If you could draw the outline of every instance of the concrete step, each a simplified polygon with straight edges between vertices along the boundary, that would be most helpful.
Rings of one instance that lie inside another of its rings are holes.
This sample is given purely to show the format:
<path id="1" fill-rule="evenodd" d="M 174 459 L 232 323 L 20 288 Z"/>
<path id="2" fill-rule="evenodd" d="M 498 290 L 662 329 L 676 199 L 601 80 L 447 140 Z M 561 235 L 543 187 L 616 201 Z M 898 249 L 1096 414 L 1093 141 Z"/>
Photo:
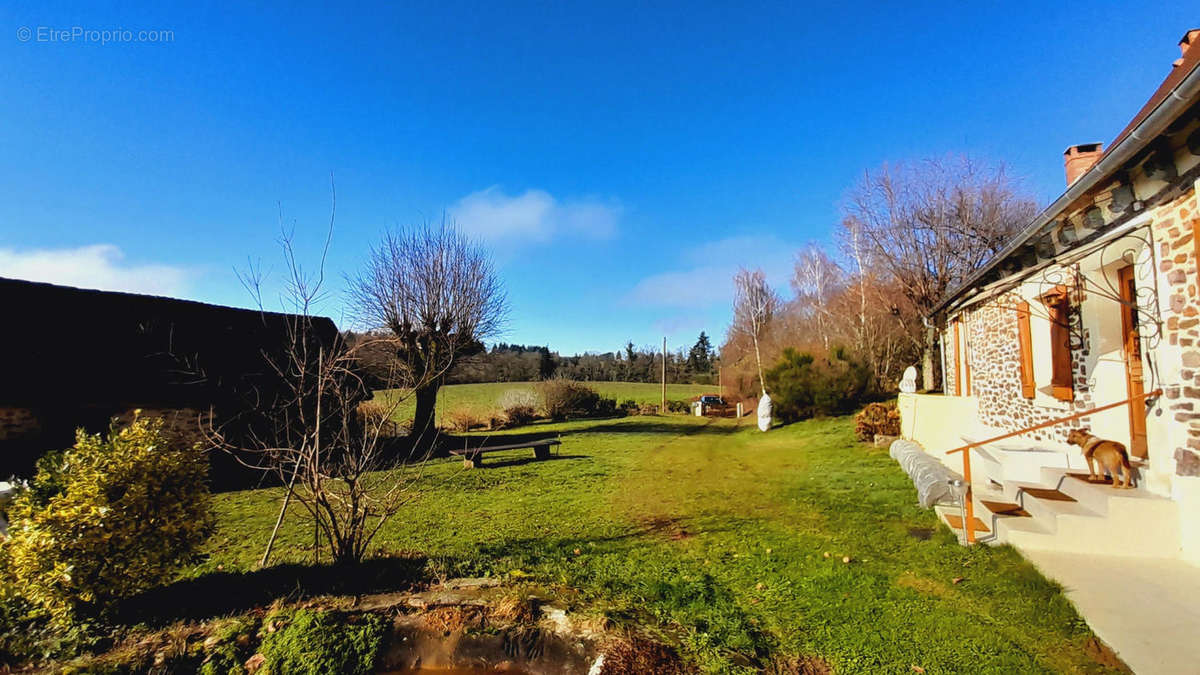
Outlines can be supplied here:
<path id="1" fill-rule="evenodd" d="M 1088 483 L 1066 475 L 1065 470 L 1053 474 L 1047 469 L 1046 484 L 1006 483 L 1003 492 L 1030 513 L 1033 524 L 997 525 L 997 539 L 1032 549 L 1142 557 L 1177 557 L 1180 549 L 1179 507 L 1171 500 L 1135 490 L 1118 491 L 1108 486 Z"/>

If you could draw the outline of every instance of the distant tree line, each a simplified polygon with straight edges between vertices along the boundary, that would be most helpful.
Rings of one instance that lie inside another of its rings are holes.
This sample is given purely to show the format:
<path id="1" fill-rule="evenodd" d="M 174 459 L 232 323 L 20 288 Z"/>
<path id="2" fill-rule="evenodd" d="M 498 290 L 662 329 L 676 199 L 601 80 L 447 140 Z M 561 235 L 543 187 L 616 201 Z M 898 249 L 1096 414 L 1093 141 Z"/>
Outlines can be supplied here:
<path id="1" fill-rule="evenodd" d="M 513 382 L 537 381 L 558 378 L 587 381 L 660 382 L 662 375 L 662 351 L 650 346 L 636 347 L 630 340 L 622 349 L 609 352 L 562 355 L 547 346 L 497 343 L 488 348 L 481 345 L 458 361 L 446 376 L 446 383 Z M 710 384 L 716 382 L 717 359 L 710 338 L 702 331 L 691 348 L 667 353 L 667 383 L 687 383 Z M 369 348 L 363 351 L 363 365 L 368 373 L 375 371 L 387 372 L 391 356 L 384 352 L 373 353 Z M 364 339 L 361 334 L 345 333 L 350 342 Z"/>

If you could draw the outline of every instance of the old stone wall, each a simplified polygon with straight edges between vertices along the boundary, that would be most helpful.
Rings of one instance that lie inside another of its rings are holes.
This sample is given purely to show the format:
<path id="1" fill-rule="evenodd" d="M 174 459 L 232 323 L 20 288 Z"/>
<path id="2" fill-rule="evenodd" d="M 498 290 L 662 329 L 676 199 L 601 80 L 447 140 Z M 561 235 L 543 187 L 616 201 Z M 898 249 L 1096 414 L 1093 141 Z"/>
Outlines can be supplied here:
<path id="1" fill-rule="evenodd" d="M 971 392 L 978 400 L 978 416 L 982 424 L 999 430 L 1013 431 L 1072 414 L 1092 406 L 1092 395 L 1086 364 L 1090 349 L 1091 336 L 1087 331 L 1078 329 L 1071 349 L 1074 399 L 1057 405 L 1044 405 L 1023 395 L 1016 307 L 1023 299 L 1018 292 L 1009 292 L 968 308 L 955 315 L 964 322 L 960 329 L 967 346 L 965 351 L 970 360 Z M 1063 442 L 1071 429 L 1080 425 L 1076 423 L 1030 432 L 1023 437 L 1040 441 Z M 955 345 L 952 325 L 945 335 L 947 350 L 947 392 L 954 391 Z M 1078 290 L 1072 290 L 1070 294 L 1072 311 L 1078 313 L 1087 296 Z M 1038 301 L 1029 299 L 1033 316 L 1039 316 L 1039 308 L 1033 305 Z M 965 377 L 958 381 L 963 390 L 959 395 L 967 395 Z M 1042 357 L 1035 345 L 1035 358 Z"/>
<path id="2" fill-rule="evenodd" d="M 1159 209 L 1163 216 L 1155 219 L 1152 228 L 1158 247 L 1158 271 L 1166 292 L 1159 300 L 1166 316 L 1163 328 L 1163 338 L 1180 360 L 1178 376 L 1164 382 L 1165 405 L 1174 422 L 1186 426 L 1186 433 L 1175 438 L 1183 443 L 1174 446 L 1173 454 L 1176 461 L 1176 475 L 1200 477 L 1200 298 L 1197 291 L 1200 286 L 1200 262 L 1197 258 L 1196 228 L 1200 223 L 1196 193 L 1194 188 Z"/>

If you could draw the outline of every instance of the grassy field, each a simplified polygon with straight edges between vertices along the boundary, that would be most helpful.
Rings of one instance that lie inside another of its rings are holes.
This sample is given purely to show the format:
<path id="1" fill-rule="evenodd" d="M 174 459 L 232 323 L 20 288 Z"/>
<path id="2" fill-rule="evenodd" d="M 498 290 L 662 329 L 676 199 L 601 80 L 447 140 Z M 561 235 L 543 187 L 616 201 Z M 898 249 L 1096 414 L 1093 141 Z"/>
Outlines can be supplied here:
<path id="1" fill-rule="evenodd" d="M 918 508 L 912 484 L 884 451 L 856 442 L 850 418 L 808 421 L 760 434 L 747 421 L 669 416 L 571 422 L 543 427 L 564 434 L 560 456 L 536 463 L 523 450 L 495 458 L 491 467 L 465 471 L 457 460 L 438 460 L 426 466 L 420 496 L 384 530 L 377 544 L 386 552 L 420 552 L 424 575 L 490 575 L 546 584 L 574 607 L 601 611 L 615 621 L 655 627 L 704 672 L 755 672 L 776 659 L 819 657 L 841 673 L 960 673 L 1103 672 L 1090 651 L 1092 635 L 1058 588 L 1010 548 L 960 547 L 929 511 Z M 218 495 L 219 530 L 211 543 L 210 558 L 197 572 L 252 570 L 279 507 L 282 490 L 264 490 Z M 284 527 L 275 562 L 311 560 L 311 532 L 292 519 Z"/>
<path id="2" fill-rule="evenodd" d="M 477 412 L 486 412 L 497 408 L 497 402 L 504 393 L 510 390 L 534 391 L 536 382 L 499 382 L 489 383 L 448 385 L 441 388 L 438 398 L 438 424 L 442 413 L 460 408 L 468 408 Z M 618 382 L 588 382 L 601 396 L 615 399 L 618 403 L 630 399 L 643 403 L 659 403 L 661 399 L 661 384 Z M 685 400 L 708 393 L 716 393 L 718 388 L 714 385 L 667 384 L 667 400 Z M 400 420 L 411 420 L 415 406 L 415 400 L 410 397 L 398 407 L 396 417 Z M 376 399 L 385 401 L 397 394 L 393 391 L 376 392 Z"/>

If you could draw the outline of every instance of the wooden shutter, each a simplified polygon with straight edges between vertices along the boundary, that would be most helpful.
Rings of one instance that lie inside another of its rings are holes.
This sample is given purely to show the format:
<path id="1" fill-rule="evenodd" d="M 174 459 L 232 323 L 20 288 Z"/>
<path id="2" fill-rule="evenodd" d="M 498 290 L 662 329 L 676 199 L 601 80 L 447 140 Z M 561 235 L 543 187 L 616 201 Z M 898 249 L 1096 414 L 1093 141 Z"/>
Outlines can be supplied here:
<path id="1" fill-rule="evenodd" d="M 1061 287 L 1041 299 L 1047 308 L 1050 325 L 1050 334 L 1052 366 L 1051 385 L 1053 395 L 1060 400 L 1073 401 L 1073 382 L 1069 330 L 1068 325 L 1070 308 L 1066 289 Z"/>
<path id="2" fill-rule="evenodd" d="M 960 337 L 960 321 L 955 318 L 953 338 L 954 346 L 955 380 L 955 395 L 962 395 L 961 381 L 962 373 L 962 353 Z"/>
<path id="3" fill-rule="evenodd" d="M 970 361 L 971 351 L 969 343 L 970 341 L 970 334 L 969 323 L 965 322 L 961 322 L 964 326 L 962 343 L 963 357 L 964 382 L 965 386 L 965 395 L 969 396 L 972 395 L 971 378 L 971 368 Z"/>
<path id="4" fill-rule="evenodd" d="M 1030 325 L 1030 312 L 1029 303 L 1023 301 L 1017 305 L 1017 319 L 1022 396 L 1026 398 L 1033 398 L 1035 394 L 1035 387 L 1032 354 L 1032 345 Z"/>

